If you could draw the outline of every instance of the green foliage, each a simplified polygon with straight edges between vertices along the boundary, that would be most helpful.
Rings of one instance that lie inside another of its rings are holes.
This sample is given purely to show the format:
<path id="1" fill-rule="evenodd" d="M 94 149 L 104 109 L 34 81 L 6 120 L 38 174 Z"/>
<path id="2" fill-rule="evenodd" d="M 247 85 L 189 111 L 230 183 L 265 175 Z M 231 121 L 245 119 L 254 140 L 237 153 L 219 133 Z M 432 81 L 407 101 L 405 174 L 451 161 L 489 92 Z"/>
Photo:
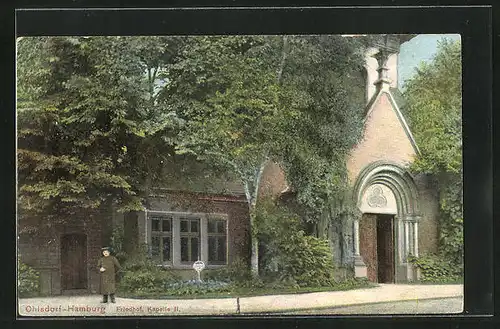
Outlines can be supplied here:
<path id="1" fill-rule="evenodd" d="M 305 235 L 303 231 L 299 231 L 283 241 L 282 247 L 284 252 L 283 259 L 285 262 L 283 265 L 283 272 L 280 279 L 285 279 L 287 276 L 297 282 L 298 286 L 321 286 L 333 283 L 333 271 L 334 273 L 333 257 L 327 240 L 322 240 L 312 236 Z"/>
<path id="2" fill-rule="evenodd" d="M 463 184 L 461 175 L 449 175 L 446 180 L 442 179 L 441 184 L 440 209 L 441 211 L 439 233 L 440 245 L 439 252 L 444 258 L 449 260 L 454 264 L 461 266 L 463 263 Z"/>
<path id="3" fill-rule="evenodd" d="M 136 270 L 128 270 L 120 281 L 120 290 L 128 292 L 153 292 L 164 291 L 164 286 L 178 279 L 170 271 L 162 269 L 155 269 L 150 267 L 148 268 L 143 268 Z"/>
<path id="4" fill-rule="evenodd" d="M 19 261 L 18 264 L 17 280 L 18 284 L 17 286 L 18 290 L 17 290 L 20 297 L 30 297 L 37 296 L 40 292 L 40 276 L 39 272 L 35 270 L 31 267 Z"/>
<path id="5" fill-rule="evenodd" d="M 219 293 L 230 292 L 232 289 L 231 285 L 227 282 L 211 280 L 206 280 L 199 282 L 196 280 L 192 280 L 190 281 L 186 281 L 167 284 L 163 293 L 166 296 L 173 296 L 196 295 L 202 295 L 210 293 Z"/>
<path id="6" fill-rule="evenodd" d="M 332 291 L 340 291 L 374 287 L 374 284 L 365 279 L 351 279 L 342 281 L 329 286 L 319 287 L 300 287 L 274 281 L 257 285 L 250 284 L 250 280 L 248 284 L 237 285 L 222 281 L 212 280 L 206 280 L 200 283 L 195 281 L 171 283 L 164 289 L 160 291 L 149 292 L 145 291 L 130 293 L 122 292 L 123 296 L 139 298 L 166 298 L 170 299 L 177 298 L 189 298 L 206 297 L 210 298 L 237 297 L 246 297 L 264 295 L 274 295 Z"/>
<path id="7" fill-rule="evenodd" d="M 450 41 L 444 38 L 439 45 L 438 52 L 430 63 L 422 64 L 415 76 L 406 83 L 404 95 L 407 102 L 409 118 L 413 132 L 420 149 L 421 153 L 414 165 L 414 169 L 426 173 L 448 172 L 457 174 L 461 172 L 462 164 L 462 94 L 461 43 L 457 41 Z"/>
<path id="8" fill-rule="evenodd" d="M 221 268 L 213 270 L 208 270 L 204 277 L 215 280 L 226 281 L 232 282 L 237 284 L 251 280 L 252 276 L 251 275 L 249 266 L 247 262 L 241 259 L 236 259 L 230 264 Z"/>
<path id="9" fill-rule="evenodd" d="M 305 234 L 299 217 L 285 208 L 267 203 L 259 208 L 256 221 L 259 239 L 266 249 L 262 258 L 262 265 L 263 277 L 273 278 L 278 281 L 299 286 L 327 286 L 334 283 L 333 275 L 334 271 L 333 256 L 328 241 L 311 236 Z"/>
<path id="10" fill-rule="evenodd" d="M 331 199 L 343 194 L 348 185 L 345 158 L 361 136 L 364 101 L 364 82 L 361 75 L 365 45 L 354 38 L 345 38 L 338 36 L 240 36 L 236 37 L 217 37 L 183 38 L 167 76 L 168 82 L 158 98 L 166 107 L 175 109 L 177 116 L 186 121 L 175 150 L 179 154 L 191 154 L 215 167 L 224 169 L 238 177 L 244 188 L 250 210 L 252 245 L 252 255 L 257 256 L 256 232 L 253 222 L 262 172 L 268 161 L 275 161 L 285 170 L 288 184 L 298 193 L 297 200 L 306 211 L 310 220 L 317 221 Z M 255 257 L 252 257 L 252 271 L 256 272 Z"/>
<path id="11" fill-rule="evenodd" d="M 124 211 L 142 209 L 141 198 L 148 180 L 153 177 L 163 155 L 169 155 L 168 147 L 164 147 L 164 139 L 168 137 L 168 131 L 176 129 L 176 119 L 154 103 L 155 90 L 151 89 L 153 81 L 147 78 L 145 72 L 151 69 L 151 57 L 156 53 L 150 45 L 151 40 L 161 44 L 162 39 L 150 38 L 148 42 L 140 38 L 100 37 L 35 37 L 18 40 L 17 82 L 17 105 L 19 194 L 20 215 L 50 219 L 52 217 L 67 218 L 85 208 L 97 208 L 111 202 Z M 162 143 L 158 143 L 157 130 L 162 130 Z"/>
<path id="12" fill-rule="evenodd" d="M 361 74 L 363 61 L 362 55 L 364 48 L 355 39 L 327 36 L 299 38 L 291 40 L 293 46 L 289 56 L 290 70 L 284 72 L 283 83 L 286 92 L 282 100 L 288 114 L 282 121 L 282 131 L 286 133 L 281 137 L 280 153 L 289 183 L 297 193 L 297 200 L 308 213 L 309 219 L 317 221 L 331 199 L 341 197 L 348 184 L 347 178 L 346 157 L 360 138 L 363 125 L 364 93 L 364 82 Z"/>
<path id="13" fill-rule="evenodd" d="M 266 286 L 269 282 L 269 278 L 260 276 L 260 277 L 252 276 L 248 263 L 240 259 L 239 259 L 225 267 L 211 271 L 206 274 L 206 278 L 214 280 L 218 280 L 231 283 L 232 286 L 236 288 L 248 288 L 253 289 L 262 288 Z"/>
<path id="14" fill-rule="evenodd" d="M 406 83 L 404 95 L 408 106 L 407 111 L 412 130 L 421 153 L 411 168 L 416 172 L 435 175 L 440 191 L 440 204 L 439 257 L 452 262 L 457 268 L 461 268 L 463 261 L 463 187 L 462 180 L 463 176 L 462 161 L 462 90 L 461 45 L 460 41 L 450 41 L 444 38 L 439 45 L 439 49 L 433 60 L 427 64 L 422 64 L 413 78 Z"/>
<path id="15" fill-rule="evenodd" d="M 168 284 L 178 281 L 180 278 L 170 270 L 160 266 L 149 257 L 148 256 L 146 246 L 142 246 L 134 253 L 129 255 L 127 254 L 125 259 L 122 264 L 122 271 L 124 274 L 119 283 L 119 289 L 124 292 L 135 293 L 151 293 L 163 291 L 165 286 Z"/>
<path id="16" fill-rule="evenodd" d="M 204 36 L 200 37 L 39 37 L 19 39 L 17 68 L 19 195 L 20 212 L 23 216 L 44 215 L 39 218 L 69 218 L 83 208 L 98 208 L 106 204 L 113 204 L 124 211 L 140 209 L 153 181 L 158 185 L 168 169 L 166 160 L 177 154 L 193 154 L 220 172 L 224 170 L 239 178 L 247 190 L 250 204 L 255 205 L 261 170 L 268 159 L 280 163 L 287 173 L 288 182 L 300 193 L 299 200 L 312 212 L 320 208 L 328 193 L 335 193 L 337 185 L 346 184 L 345 155 L 359 137 L 362 108 L 363 83 L 359 78 L 364 44 L 354 39 L 336 36 Z"/>
<path id="17" fill-rule="evenodd" d="M 111 238 L 109 245 L 111 248 L 115 257 L 119 260 L 120 263 L 122 263 L 126 260 L 127 256 L 127 255 L 124 249 L 124 230 L 122 226 L 115 226 L 112 233 Z"/>
<path id="18" fill-rule="evenodd" d="M 19 202 L 22 215 L 68 218 L 82 209 L 113 205 L 124 211 L 142 209 L 153 183 L 159 185 L 169 168 L 166 160 L 178 155 L 194 156 L 219 172 L 227 171 L 230 177 L 236 176 L 244 187 L 253 221 L 262 171 L 269 160 L 276 162 L 285 170 L 287 181 L 297 193 L 297 200 L 306 211 L 308 220 L 317 221 L 331 202 L 343 196 L 348 185 L 345 158 L 361 135 L 364 101 L 363 54 L 366 44 L 354 38 L 335 36 L 202 36 L 196 37 L 54 37 L 24 38 L 18 42 L 18 112 Z M 296 237 L 305 244 L 317 243 L 304 237 Z"/>
<path id="19" fill-rule="evenodd" d="M 120 281 L 119 285 L 121 291 L 130 292 L 154 292 L 163 291 L 165 286 L 180 279 L 169 270 L 157 265 L 157 264 L 147 257 L 145 253 L 138 253 L 127 258 L 122 265 L 122 270 L 124 274 Z"/>
<path id="20" fill-rule="evenodd" d="M 460 282 L 463 277 L 463 268 L 452 261 L 441 256 L 431 254 L 418 257 L 411 256 L 408 258 L 409 262 L 416 266 L 421 271 L 421 275 L 420 282 L 439 283 L 453 283 Z"/>
<path id="21" fill-rule="evenodd" d="M 347 185 L 345 162 L 345 157 L 360 136 L 362 128 L 363 97 L 364 83 L 360 74 L 363 62 L 362 53 L 364 46 L 360 41 L 338 36 L 241 36 L 235 37 L 209 37 L 184 39 L 178 55 L 168 77 L 171 82 L 162 90 L 160 100 L 176 110 L 177 115 L 186 121 L 186 128 L 182 133 L 181 141 L 177 148 L 177 153 L 192 153 L 215 166 L 224 168 L 236 174 L 247 189 L 250 204 L 254 203 L 256 196 L 254 192 L 258 188 L 260 168 L 269 159 L 279 163 L 285 169 L 288 181 L 299 193 L 299 201 L 318 216 L 317 209 L 321 209 L 329 194 L 334 194 Z"/>

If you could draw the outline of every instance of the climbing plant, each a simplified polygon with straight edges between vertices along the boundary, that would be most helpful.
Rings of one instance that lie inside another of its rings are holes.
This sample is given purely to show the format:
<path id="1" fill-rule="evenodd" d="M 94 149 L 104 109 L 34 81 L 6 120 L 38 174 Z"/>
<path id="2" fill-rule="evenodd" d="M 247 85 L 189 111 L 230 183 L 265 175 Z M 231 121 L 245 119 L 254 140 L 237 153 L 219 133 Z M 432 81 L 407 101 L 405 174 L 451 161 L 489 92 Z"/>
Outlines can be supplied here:
<path id="1" fill-rule="evenodd" d="M 58 219 L 70 219 L 83 211 L 113 206 L 122 211 L 140 210 L 146 202 L 154 181 L 158 186 L 166 171 L 173 171 L 166 165 L 173 158 L 190 157 L 240 180 L 245 189 L 251 221 L 255 218 L 260 179 L 266 164 L 272 161 L 284 168 L 287 181 L 294 191 L 308 221 L 317 222 L 325 214 L 331 200 L 341 200 L 348 184 L 345 158 L 361 135 L 364 86 L 361 75 L 366 45 L 358 39 L 339 36 L 260 36 L 132 37 L 42 37 L 19 39 L 18 44 L 17 83 L 19 209 L 22 216 L 44 219 L 50 226 Z M 252 272 L 258 273 L 258 242 L 252 233 Z"/>
<path id="2" fill-rule="evenodd" d="M 345 159 L 362 132 L 363 89 L 365 84 L 360 80 L 365 45 L 357 40 L 335 36 L 246 36 L 242 37 L 207 37 L 184 39 L 174 63 L 167 71 L 168 83 L 160 93 L 159 101 L 175 111 L 186 123 L 177 145 L 177 154 L 191 154 L 214 167 L 223 168 L 237 177 L 244 187 L 252 224 L 255 218 L 260 180 L 264 169 L 271 160 L 283 168 L 288 183 L 296 193 L 296 200 L 304 210 L 304 217 L 307 221 L 318 222 L 328 206 L 329 201 L 342 195 L 348 183 Z M 252 273 L 258 274 L 258 246 L 256 234 L 252 233 Z"/>
<path id="3" fill-rule="evenodd" d="M 261 272 L 264 278 L 271 279 L 297 286 L 327 286 L 334 283 L 334 269 L 333 257 L 328 240 L 305 234 L 304 225 L 299 216 L 288 208 L 276 204 L 271 200 L 263 200 L 257 209 L 256 224 L 256 230 L 259 238 L 263 243 L 263 254 L 260 260 Z"/>
<path id="4" fill-rule="evenodd" d="M 463 260 L 463 199 L 462 195 L 463 187 L 462 180 L 463 176 L 462 165 L 462 124 L 461 115 L 462 111 L 461 52 L 461 42 L 444 39 L 439 43 L 437 55 L 428 63 L 422 63 L 415 76 L 406 83 L 404 95 L 406 99 L 410 125 L 420 149 L 420 153 L 412 167 L 413 171 L 433 175 L 438 182 L 440 211 L 439 218 L 439 245 L 438 256 L 451 263 L 457 268 L 462 268 Z"/>

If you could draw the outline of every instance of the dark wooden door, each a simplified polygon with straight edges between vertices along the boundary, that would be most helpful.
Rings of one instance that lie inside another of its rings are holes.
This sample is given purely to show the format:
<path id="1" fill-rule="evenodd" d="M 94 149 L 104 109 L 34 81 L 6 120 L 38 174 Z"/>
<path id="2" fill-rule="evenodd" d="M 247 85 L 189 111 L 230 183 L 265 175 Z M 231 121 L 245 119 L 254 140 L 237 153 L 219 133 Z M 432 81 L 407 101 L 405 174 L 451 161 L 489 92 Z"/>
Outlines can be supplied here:
<path id="1" fill-rule="evenodd" d="M 377 252 L 378 274 L 378 282 L 383 283 L 394 283 L 394 274 L 395 270 L 394 265 L 394 238 L 393 215 L 377 215 Z"/>
<path id="2" fill-rule="evenodd" d="M 62 288 L 63 290 L 78 289 L 87 289 L 87 240 L 86 236 L 82 234 L 69 234 L 63 236 L 61 242 L 61 262 Z"/>
<path id="3" fill-rule="evenodd" d="M 377 282 L 377 273 L 378 269 L 377 258 L 377 216 L 373 214 L 363 214 L 361 220 L 359 224 L 360 237 L 360 254 L 364 262 L 367 267 L 367 277 L 369 281 L 373 282 Z"/>

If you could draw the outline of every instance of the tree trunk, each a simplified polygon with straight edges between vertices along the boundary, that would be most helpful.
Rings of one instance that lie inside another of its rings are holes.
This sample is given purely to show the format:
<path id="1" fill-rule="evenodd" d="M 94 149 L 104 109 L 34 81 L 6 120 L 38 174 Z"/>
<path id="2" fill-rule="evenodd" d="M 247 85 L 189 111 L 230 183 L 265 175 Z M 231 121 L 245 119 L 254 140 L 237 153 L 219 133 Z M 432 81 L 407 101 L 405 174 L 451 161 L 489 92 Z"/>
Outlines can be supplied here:
<path id="1" fill-rule="evenodd" d="M 259 245 L 257 236 L 255 233 L 255 228 L 256 206 L 258 197 L 260 182 L 263 172 L 267 163 L 267 158 L 255 172 L 255 176 L 253 178 L 253 182 L 251 182 L 252 190 L 250 190 L 250 186 L 249 181 L 245 181 L 245 192 L 249 208 L 250 226 L 251 254 L 251 273 L 254 278 L 258 277 L 259 273 Z"/>
<path id="2" fill-rule="evenodd" d="M 253 235 L 253 230 L 252 228 L 251 241 L 251 273 L 253 278 L 257 278 L 259 275 L 259 242 L 257 237 L 254 233 Z M 254 224 L 255 218 L 255 207 L 254 205 L 253 209 L 250 214 L 251 222 L 251 226 L 255 225 Z"/>
<path id="3" fill-rule="evenodd" d="M 285 36 L 283 36 L 283 40 L 282 55 L 279 67 L 277 71 L 277 82 L 280 86 L 283 73 L 283 71 L 287 57 L 288 53 L 288 38 L 285 34 Z"/>

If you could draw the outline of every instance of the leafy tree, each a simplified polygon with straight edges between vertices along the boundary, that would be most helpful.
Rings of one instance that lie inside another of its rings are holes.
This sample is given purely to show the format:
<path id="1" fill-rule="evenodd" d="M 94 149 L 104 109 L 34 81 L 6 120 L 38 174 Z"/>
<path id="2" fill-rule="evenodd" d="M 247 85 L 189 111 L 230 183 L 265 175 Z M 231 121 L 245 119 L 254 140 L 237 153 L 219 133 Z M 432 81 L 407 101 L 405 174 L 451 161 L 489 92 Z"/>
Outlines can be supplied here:
<path id="1" fill-rule="evenodd" d="M 254 225 L 259 186 L 263 171 L 269 161 L 277 162 L 284 168 L 290 185 L 299 192 L 299 200 L 315 217 L 326 205 L 326 200 L 333 195 L 344 193 L 347 183 L 345 157 L 359 137 L 361 130 L 362 96 L 358 100 L 353 96 L 361 85 L 353 76 L 362 69 L 362 45 L 352 40 L 334 36 L 247 36 L 243 37 L 204 37 L 185 40 L 184 48 L 165 77 L 168 82 L 162 93 L 163 100 L 177 111 L 178 116 L 186 121 L 186 129 L 182 132 L 177 152 L 193 154 L 216 167 L 225 168 L 237 176 L 245 188 L 252 226 L 252 271 L 255 276 L 258 272 L 258 241 Z"/>
<path id="2" fill-rule="evenodd" d="M 204 37 L 83 37 L 27 38 L 18 42 L 18 114 L 19 198 L 21 213 L 28 216 L 45 214 L 44 219 L 66 218 L 84 209 L 94 209 L 113 203 L 123 211 L 140 209 L 147 200 L 150 188 L 163 177 L 167 158 L 195 156 L 218 172 L 228 172 L 228 176 L 236 176 L 245 188 L 252 224 L 254 220 L 261 175 L 270 160 L 281 165 L 307 219 L 314 222 L 323 216 L 332 221 L 339 211 L 327 211 L 342 202 L 348 189 L 345 157 L 361 134 L 364 84 L 357 79 L 362 67 L 364 45 L 357 40 L 335 36 L 260 36 Z M 254 231 L 252 235 L 252 267 L 254 274 L 258 271 L 258 242 Z"/>
<path id="3" fill-rule="evenodd" d="M 184 50 L 165 78 L 169 80 L 162 95 L 166 103 L 175 108 L 178 114 L 186 123 L 186 127 L 181 133 L 177 147 L 177 154 L 192 154 L 202 161 L 210 163 L 212 167 L 225 170 L 236 176 L 244 187 L 252 224 L 255 217 L 255 209 L 261 176 L 267 162 L 270 158 L 273 141 L 271 137 L 276 121 L 278 92 L 276 74 L 268 69 L 265 57 L 260 57 L 256 45 L 264 45 L 263 38 L 255 37 L 200 37 L 185 41 Z M 255 234 L 252 234 L 252 268 L 257 272 L 258 252 L 258 242 Z"/>
<path id="4" fill-rule="evenodd" d="M 19 207 L 22 216 L 34 216 L 51 221 L 64 220 L 84 209 L 95 209 L 113 203 L 122 210 L 142 209 L 141 200 L 141 188 L 145 185 L 155 163 L 158 150 L 155 140 L 158 130 L 176 126 L 175 118 L 164 115 L 155 103 L 151 77 L 147 75 L 156 65 L 151 58 L 156 55 L 144 40 L 115 37 L 35 37 L 18 40 L 18 62 L 17 66 L 18 86 L 18 149 Z M 159 119 L 163 125 L 158 127 Z"/>
<path id="5" fill-rule="evenodd" d="M 462 110 L 461 57 L 461 42 L 444 39 L 440 42 L 438 51 L 432 61 L 422 64 L 413 78 L 406 83 L 404 95 L 407 101 L 409 120 L 421 153 L 415 162 L 413 167 L 414 171 L 436 175 L 440 189 L 440 253 L 455 264 L 461 264 L 463 260 L 463 215 L 462 206 L 463 202 L 462 193 L 463 189 L 462 180 L 462 123 L 461 114 Z"/>
<path id="6" fill-rule="evenodd" d="M 284 134 L 281 150 L 282 159 L 288 178 L 309 221 L 317 221 L 323 218 L 329 221 L 336 218 L 333 214 L 348 203 L 349 185 L 347 178 L 346 158 L 362 134 L 364 101 L 364 81 L 361 72 L 364 61 L 365 40 L 328 36 L 311 37 L 297 39 L 288 57 L 287 68 L 283 80 L 289 92 L 282 99 L 285 108 L 292 113 L 284 123 L 282 128 L 285 133 L 293 130 L 293 134 Z"/>

